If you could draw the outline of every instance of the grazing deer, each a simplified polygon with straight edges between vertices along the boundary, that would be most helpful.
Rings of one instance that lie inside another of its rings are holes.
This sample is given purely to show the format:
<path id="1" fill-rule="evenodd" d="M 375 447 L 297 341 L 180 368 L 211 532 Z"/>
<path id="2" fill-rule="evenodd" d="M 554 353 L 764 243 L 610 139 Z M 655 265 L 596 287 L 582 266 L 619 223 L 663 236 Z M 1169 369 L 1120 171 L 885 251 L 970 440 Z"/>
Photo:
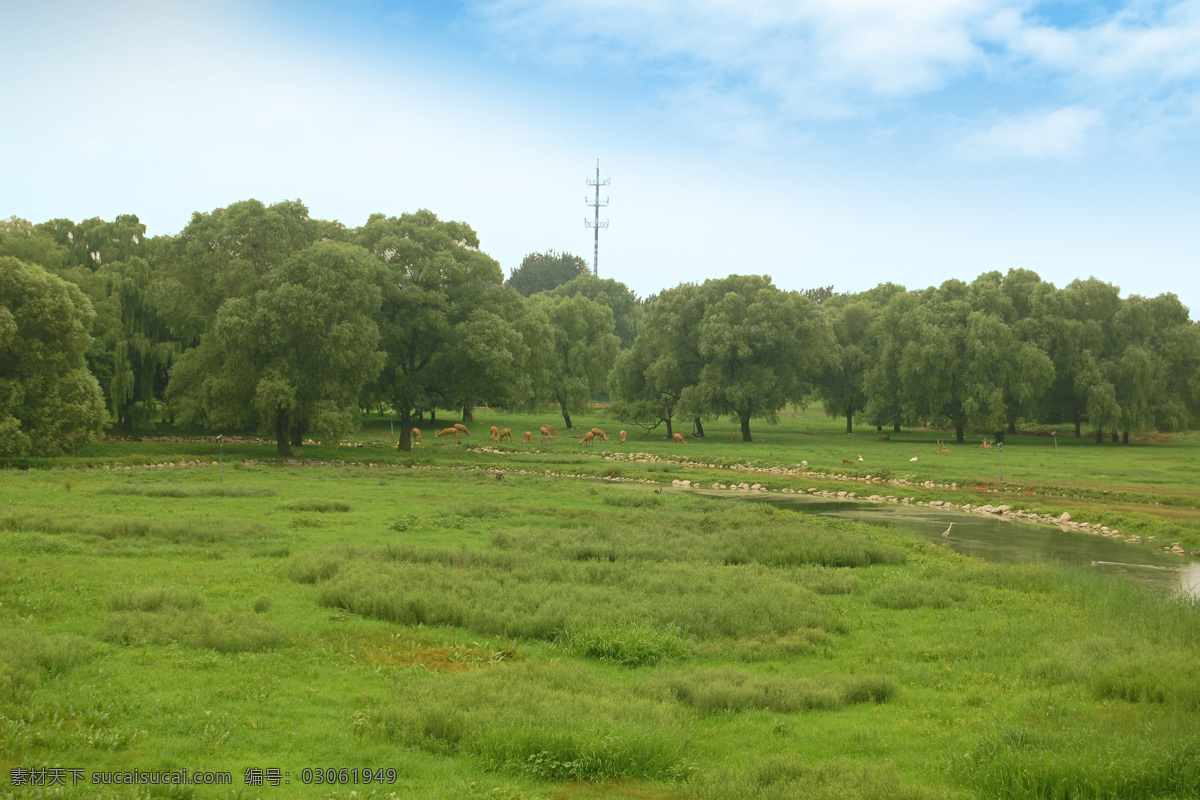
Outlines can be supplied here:
<path id="1" fill-rule="evenodd" d="M 675 443 L 687 445 L 687 442 L 683 434 L 678 433 L 674 433 L 671 440 Z"/>
<path id="2" fill-rule="evenodd" d="M 412 440 L 419 443 L 422 437 L 421 430 L 418 428 L 413 428 L 411 431 L 411 436 Z"/>
<path id="3" fill-rule="evenodd" d="M 627 434 L 625 430 L 621 430 L 619 433 L 619 438 L 621 445 L 626 443 Z"/>
<path id="4" fill-rule="evenodd" d="M 589 431 L 583 435 L 583 436 L 580 440 L 580 445 L 587 446 L 593 445 L 595 438 L 595 434 Z"/>
<path id="5" fill-rule="evenodd" d="M 596 437 L 601 439 L 606 442 L 609 440 L 605 432 L 601 429 L 597 428 L 593 428 L 590 432 L 594 434 Z"/>
<path id="6" fill-rule="evenodd" d="M 938 452 L 943 453 L 950 453 L 948 448 L 943 441 L 939 439 L 937 442 L 938 448 Z"/>
<path id="7" fill-rule="evenodd" d="M 435 438 L 440 438 L 444 436 L 453 436 L 457 441 L 457 437 L 459 430 L 455 427 L 449 427 L 451 428 L 446 428 L 438 432 L 435 436 Z"/>
<path id="8" fill-rule="evenodd" d="M 471 436 L 470 432 L 464 424 L 460 423 L 456 423 L 453 427 L 460 432 L 464 433 L 469 437 Z"/>
<path id="9" fill-rule="evenodd" d="M 498 432 L 496 441 L 511 440 L 511 436 L 512 432 L 510 428 L 504 428 Z"/>
<path id="10" fill-rule="evenodd" d="M 855 462 L 849 459 L 842 459 L 842 464 L 845 465 L 851 465 L 855 463 Z"/>
<path id="11" fill-rule="evenodd" d="M 493 441 L 497 441 L 498 429 L 494 424 L 490 429 L 490 439 Z"/>
<path id="12" fill-rule="evenodd" d="M 543 425 L 540 429 L 541 434 L 548 438 L 556 436 L 557 430 L 549 425 Z"/>
<path id="13" fill-rule="evenodd" d="M 531 443 L 533 436 L 532 431 L 524 431 L 522 438 L 522 444 L 527 445 Z"/>

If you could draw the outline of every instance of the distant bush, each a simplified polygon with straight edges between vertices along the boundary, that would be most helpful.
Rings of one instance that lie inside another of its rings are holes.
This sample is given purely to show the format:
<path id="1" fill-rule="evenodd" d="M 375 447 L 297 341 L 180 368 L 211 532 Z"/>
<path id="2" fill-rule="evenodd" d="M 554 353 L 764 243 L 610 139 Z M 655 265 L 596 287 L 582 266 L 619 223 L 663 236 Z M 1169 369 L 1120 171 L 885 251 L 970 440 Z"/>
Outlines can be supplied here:
<path id="1" fill-rule="evenodd" d="M 208 649 L 226 653 L 264 651 L 287 645 L 288 638 L 283 630 L 276 624 L 251 614 L 228 612 L 218 616 L 197 610 L 185 611 L 169 608 L 163 608 L 154 612 L 136 611 L 113 613 L 103 627 L 103 638 L 113 643 L 123 645 L 162 645 L 176 643 L 189 647 Z"/>
<path id="2" fill-rule="evenodd" d="M 657 684 L 663 687 L 680 702 L 702 713 L 721 713 L 766 710 L 784 713 L 820 710 L 834 710 L 850 704 L 887 701 L 897 692 L 897 686 L 888 679 L 875 676 L 865 677 L 830 676 L 808 677 L 791 674 L 757 674 L 730 667 L 720 669 L 678 673 L 657 679 Z"/>
<path id="3" fill-rule="evenodd" d="M 563 644 L 581 655 L 614 662 L 627 666 L 650 666 L 669 659 L 684 657 L 689 653 L 689 647 L 682 630 L 676 625 L 657 625 L 651 622 L 634 620 L 595 625 L 575 625 L 567 629 L 562 636 Z"/>

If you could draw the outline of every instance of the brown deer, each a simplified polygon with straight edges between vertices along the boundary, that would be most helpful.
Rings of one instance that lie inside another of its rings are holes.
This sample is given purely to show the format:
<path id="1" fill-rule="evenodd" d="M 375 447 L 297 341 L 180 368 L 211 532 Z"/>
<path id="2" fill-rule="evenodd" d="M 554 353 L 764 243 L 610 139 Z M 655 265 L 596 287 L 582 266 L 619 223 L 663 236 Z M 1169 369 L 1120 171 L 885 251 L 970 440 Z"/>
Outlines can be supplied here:
<path id="1" fill-rule="evenodd" d="M 511 440 L 512 429 L 508 428 L 504 428 L 498 432 L 496 441 Z"/>
<path id="2" fill-rule="evenodd" d="M 589 431 L 583 435 L 583 436 L 580 440 L 580 445 L 587 446 L 593 445 L 595 438 L 595 434 Z"/>
<path id="3" fill-rule="evenodd" d="M 625 430 L 621 430 L 619 433 L 619 438 L 621 445 L 626 443 L 627 434 Z"/>
<path id="4" fill-rule="evenodd" d="M 411 431 L 411 436 L 412 440 L 419 443 L 422 436 L 420 428 L 413 428 Z"/>
<path id="5" fill-rule="evenodd" d="M 533 436 L 532 431 L 524 431 L 522 438 L 522 444 L 527 445 L 531 443 Z"/>
<path id="6" fill-rule="evenodd" d="M 457 436 L 459 432 L 458 427 L 449 427 L 451 428 L 446 428 L 438 432 L 435 436 L 435 438 L 440 438 L 444 436 L 453 436 L 457 441 Z"/>
<path id="7" fill-rule="evenodd" d="M 675 443 L 687 445 L 687 442 L 683 434 L 678 433 L 674 433 L 671 440 Z"/>
<path id="8" fill-rule="evenodd" d="M 470 432 L 464 424 L 460 423 L 456 423 L 453 427 L 459 431 L 465 434 L 469 437 L 471 436 Z"/>
<path id="9" fill-rule="evenodd" d="M 494 424 L 490 429 L 490 439 L 493 441 L 497 441 L 498 429 Z"/>
<path id="10" fill-rule="evenodd" d="M 556 436 L 557 430 L 549 425 L 543 425 L 540 429 L 541 434 L 548 438 Z"/>
<path id="11" fill-rule="evenodd" d="M 593 428 L 590 432 L 594 434 L 596 437 L 601 439 L 606 442 L 609 440 L 605 432 L 601 429 L 597 428 Z"/>

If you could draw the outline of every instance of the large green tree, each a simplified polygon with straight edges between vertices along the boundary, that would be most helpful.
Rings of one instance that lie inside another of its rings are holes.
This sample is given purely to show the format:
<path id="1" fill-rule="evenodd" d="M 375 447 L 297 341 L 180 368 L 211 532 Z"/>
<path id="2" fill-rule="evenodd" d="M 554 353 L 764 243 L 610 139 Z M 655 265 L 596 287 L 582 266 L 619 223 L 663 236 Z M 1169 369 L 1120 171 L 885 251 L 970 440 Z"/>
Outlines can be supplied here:
<path id="1" fill-rule="evenodd" d="M 602 388 L 618 353 L 619 340 L 613 333 L 614 326 L 612 310 L 581 295 L 566 297 L 538 294 L 528 301 L 543 314 L 549 323 L 552 336 L 552 349 L 550 377 L 550 395 L 559 404 L 566 428 L 572 429 L 571 413 L 580 413 Z"/>
<path id="2" fill-rule="evenodd" d="M 40 266 L 27 264 L 10 256 L 0 256 L 0 456 L 53 455 L 70 451 L 98 436 L 107 421 L 102 394 L 94 377 L 88 371 L 83 357 L 90 344 L 89 329 L 94 315 L 89 302 L 77 287 L 49 273 Z"/>
<path id="3" fill-rule="evenodd" d="M 672 438 L 676 411 L 684 390 L 698 383 L 704 360 L 699 351 L 699 329 L 713 294 L 697 284 L 681 284 L 658 295 L 648 301 L 645 315 L 632 346 L 619 355 L 609 380 L 612 399 L 611 413 L 623 421 L 641 426 L 649 431 L 661 424 L 666 425 L 666 438 Z"/>
<path id="4" fill-rule="evenodd" d="M 743 441 L 751 441 L 750 420 L 758 417 L 775 423 L 779 410 L 789 403 L 801 402 L 821 374 L 830 356 L 831 338 L 828 326 L 817 305 L 798 292 L 784 292 L 773 285 L 768 276 L 738 276 L 706 281 L 700 289 L 711 298 L 698 329 L 698 351 L 703 363 L 696 383 L 684 390 L 679 405 L 695 412 L 728 415 L 739 422 Z"/>
<path id="5" fill-rule="evenodd" d="M 376 390 L 391 404 L 400 421 L 399 450 L 411 450 L 410 430 L 417 410 L 434 410 L 442 403 L 461 403 L 495 393 L 494 382 L 506 379 L 501 368 L 484 374 L 460 369 L 460 365 L 488 363 L 512 364 L 512 348 L 520 344 L 511 334 L 511 322 L 504 314 L 503 276 L 498 263 L 480 251 L 478 237 L 466 223 L 441 221 L 431 211 L 423 210 L 396 218 L 377 214 L 353 234 L 353 240 L 374 253 L 381 264 L 382 303 L 377 318 L 386 359 Z"/>
<path id="6" fill-rule="evenodd" d="M 182 421 L 201 424 L 210 429 L 255 427 L 275 435 L 279 455 L 291 455 L 291 446 L 310 432 L 320 438 L 335 437 L 357 429 L 360 424 L 360 398 L 364 385 L 378 374 L 384 356 L 377 349 L 379 335 L 374 318 L 380 305 L 379 264 L 364 248 L 325 240 L 302 250 L 265 275 L 262 288 L 249 297 L 235 297 L 223 302 L 210 329 L 203 335 L 199 346 L 182 354 L 173 372 L 169 393 Z"/>
<path id="7" fill-rule="evenodd" d="M 621 349 L 627 349 L 632 346 L 644 313 L 643 305 L 635 293 L 624 284 L 613 279 L 601 279 L 589 273 L 585 273 L 554 289 L 552 293 L 564 296 L 581 295 L 611 309 L 614 317 L 614 333 L 619 337 Z"/>
<path id="8" fill-rule="evenodd" d="M 864 300 L 847 299 L 840 302 L 836 300 L 825 301 L 823 308 L 830 323 L 833 338 L 830 357 L 815 389 L 826 411 L 832 417 L 845 416 L 847 434 L 853 433 L 853 416 L 866 408 L 867 398 L 865 380 L 867 374 L 876 363 L 877 355 L 873 323 L 878 309 Z"/>

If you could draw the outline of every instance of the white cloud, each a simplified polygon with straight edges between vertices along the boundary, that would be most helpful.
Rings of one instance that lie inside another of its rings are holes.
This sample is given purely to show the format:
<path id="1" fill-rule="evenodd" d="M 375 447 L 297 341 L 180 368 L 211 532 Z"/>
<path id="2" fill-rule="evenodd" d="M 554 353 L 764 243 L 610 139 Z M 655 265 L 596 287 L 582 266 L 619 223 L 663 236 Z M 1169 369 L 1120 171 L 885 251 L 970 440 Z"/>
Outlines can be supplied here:
<path id="1" fill-rule="evenodd" d="M 1103 120 L 1098 110 L 1075 106 L 1071 106 L 1047 112 L 1034 112 L 1001 120 L 987 128 L 967 135 L 953 150 L 955 155 L 964 160 L 986 161 L 1005 158 L 1032 159 L 1075 159 L 1085 154 L 1090 145 L 1090 137 Z"/>

